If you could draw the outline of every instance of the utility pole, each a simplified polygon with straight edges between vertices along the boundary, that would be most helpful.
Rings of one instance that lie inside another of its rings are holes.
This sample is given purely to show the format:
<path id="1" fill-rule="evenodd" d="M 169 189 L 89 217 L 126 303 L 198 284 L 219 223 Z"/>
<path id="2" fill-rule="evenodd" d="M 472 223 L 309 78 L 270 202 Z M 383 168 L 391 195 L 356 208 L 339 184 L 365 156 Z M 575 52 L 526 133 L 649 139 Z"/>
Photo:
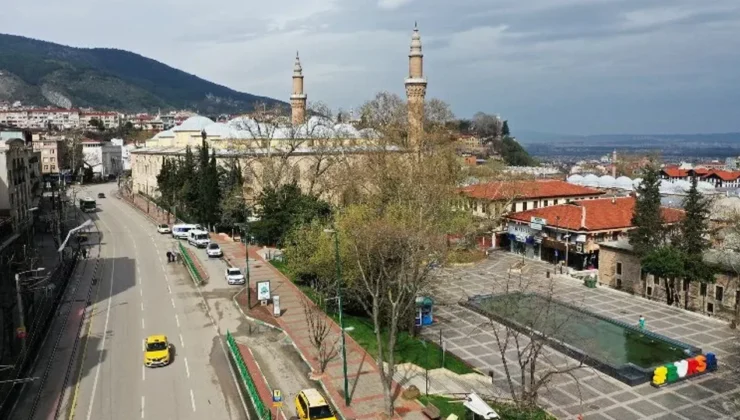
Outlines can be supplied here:
<path id="1" fill-rule="evenodd" d="M 350 399 L 348 378 L 347 365 L 345 330 L 343 319 L 342 292 L 341 264 L 340 262 L 339 243 L 338 232 L 334 229 L 325 229 L 324 232 L 332 234 L 334 237 L 335 253 L 335 260 L 337 283 L 337 294 L 339 318 L 339 324 L 341 332 L 341 340 L 344 383 L 344 398 L 346 406 L 350 406 Z"/>

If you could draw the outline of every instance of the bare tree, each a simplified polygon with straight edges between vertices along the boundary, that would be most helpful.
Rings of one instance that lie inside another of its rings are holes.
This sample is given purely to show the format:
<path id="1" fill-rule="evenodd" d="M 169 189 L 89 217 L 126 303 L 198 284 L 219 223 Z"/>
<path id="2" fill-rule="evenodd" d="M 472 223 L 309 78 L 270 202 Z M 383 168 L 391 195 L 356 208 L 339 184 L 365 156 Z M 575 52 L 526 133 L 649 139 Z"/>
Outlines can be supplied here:
<path id="1" fill-rule="evenodd" d="M 332 338 L 331 322 L 328 317 L 321 309 L 304 297 L 301 302 L 306 320 L 306 326 L 309 333 L 309 340 L 316 351 L 317 359 L 319 363 L 320 374 L 323 374 L 328 364 L 338 355 L 339 347 L 338 345 L 340 336 L 336 333 Z"/>
<path id="2" fill-rule="evenodd" d="M 555 342 L 567 341 L 572 333 L 572 323 L 576 321 L 574 311 L 564 314 L 555 298 L 555 283 L 551 280 L 545 283 L 520 275 L 514 276 L 510 274 L 503 280 L 495 283 L 496 300 L 488 304 L 485 311 L 480 311 L 478 307 L 474 309 L 488 317 L 482 328 L 492 332 L 495 339 L 495 347 L 504 369 L 506 386 L 511 400 L 524 407 L 536 407 L 540 393 L 557 377 L 567 375 L 579 382 L 574 372 L 585 367 L 583 358 L 550 358 L 551 353 L 547 346 Z M 589 347 L 590 343 L 579 343 L 582 349 Z"/>

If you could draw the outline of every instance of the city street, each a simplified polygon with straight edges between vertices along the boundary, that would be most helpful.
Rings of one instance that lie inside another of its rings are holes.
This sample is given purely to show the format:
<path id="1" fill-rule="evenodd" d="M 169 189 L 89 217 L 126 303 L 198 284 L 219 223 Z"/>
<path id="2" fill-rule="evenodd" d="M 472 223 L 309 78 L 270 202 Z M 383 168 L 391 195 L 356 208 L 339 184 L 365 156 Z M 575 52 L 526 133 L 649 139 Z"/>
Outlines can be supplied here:
<path id="1" fill-rule="evenodd" d="M 97 199 L 99 212 L 92 214 L 101 233 L 102 239 L 97 295 L 94 291 L 92 315 L 83 326 L 78 354 L 82 359 L 78 373 L 74 373 L 65 392 L 66 409 L 72 412 L 71 418 L 88 420 L 95 419 L 128 420 L 136 418 L 175 419 L 201 419 L 205 416 L 220 419 L 241 419 L 247 416 L 218 331 L 200 291 L 196 288 L 182 266 L 167 262 L 166 251 L 173 248 L 172 236 L 158 234 L 151 223 L 140 213 L 114 197 L 115 184 L 104 184 L 85 188 L 92 197 L 103 191 L 109 198 Z M 165 334 L 172 345 L 174 358 L 169 366 L 151 369 L 143 365 L 143 340 L 151 334 Z"/>

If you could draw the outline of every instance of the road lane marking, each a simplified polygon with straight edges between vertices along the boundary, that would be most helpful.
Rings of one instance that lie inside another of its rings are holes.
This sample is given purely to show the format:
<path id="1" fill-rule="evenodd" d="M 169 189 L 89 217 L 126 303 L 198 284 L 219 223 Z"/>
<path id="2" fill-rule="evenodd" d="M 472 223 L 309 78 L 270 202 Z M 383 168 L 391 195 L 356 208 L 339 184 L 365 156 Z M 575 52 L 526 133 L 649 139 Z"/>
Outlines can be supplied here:
<path id="1" fill-rule="evenodd" d="M 145 398 L 143 395 L 141 398 L 141 418 L 143 419 L 145 416 Z"/>
<path id="2" fill-rule="evenodd" d="M 195 413 L 196 409 L 194 394 L 192 389 L 190 389 L 190 395 L 191 399 L 192 409 Z"/>
<path id="3" fill-rule="evenodd" d="M 171 298 L 171 303 L 173 308 L 174 308 L 176 307 L 175 302 L 173 298 Z"/>
<path id="4" fill-rule="evenodd" d="M 143 329 L 145 329 L 145 320 L 142 318 L 141 322 L 142 328 Z"/>
<path id="5" fill-rule="evenodd" d="M 142 380 L 145 380 L 145 374 L 146 368 L 143 364 L 142 366 Z"/>
<path id="6" fill-rule="evenodd" d="M 176 323 L 179 329 L 180 325 L 179 318 L 177 314 L 175 314 L 175 317 Z"/>
<path id="7" fill-rule="evenodd" d="M 185 346 L 182 334 L 179 334 L 180 341 L 181 343 L 181 347 L 183 347 L 184 349 Z"/>
<path id="8" fill-rule="evenodd" d="M 144 306 L 143 302 L 140 303 L 141 311 L 144 311 Z"/>
<path id="9" fill-rule="evenodd" d="M 97 385 L 99 378 L 103 355 L 107 352 L 104 351 L 106 340 L 108 334 L 109 318 L 110 318 L 113 290 L 114 282 L 115 264 L 116 258 L 111 258 L 111 271 L 110 278 L 109 293 L 104 326 L 99 355 L 94 378 L 90 401 L 88 407 L 86 419 L 90 420 L 92 415 L 92 410 L 96 393 Z M 100 218 L 101 225 L 102 223 L 108 231 L 112 231 L 108 225 Z M 113 255 L 116 255 L 115 242 L 114 245 L 114 251 Z M 143 302 L 142 304 L 142 310 L 143 308 Z"/>
<path id="10" fill-rule="evenodd" d="M 187 377 L 189 378 L 190 376 L 190 372 L 188 362 L 186 357 L 184 357 L 184 361 L 186 372 Z"/>
<path id="11" fill-rule="evenodd" d="M 171 295 L 172 293 L 172 291 L 170 286 L 169 284 L 167 285 L 168 291 Z"/>
<path id="12" fill-rule="evenodd" d="M 143 296 L 143 291 L 140 287 L 139 292 L 140 292 L 140 296 L 144 297 Z"/>

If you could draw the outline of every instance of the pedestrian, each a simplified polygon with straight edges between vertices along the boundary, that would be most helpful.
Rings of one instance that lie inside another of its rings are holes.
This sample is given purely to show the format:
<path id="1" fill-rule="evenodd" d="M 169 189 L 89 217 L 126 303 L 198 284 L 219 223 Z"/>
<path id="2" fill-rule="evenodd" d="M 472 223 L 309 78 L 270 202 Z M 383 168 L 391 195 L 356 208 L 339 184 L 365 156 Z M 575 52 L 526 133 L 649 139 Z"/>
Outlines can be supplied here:
<path id="1" fill-rule="evenodd" d="M 646 329 L 645 328 L 645 319 L 643 315 L 640 315 L 638 322 L 639 328 L 642 330 Z"/>
<path id="2" fill-rule="evenodd" d="M 172 253 L 169 251 L 168 250 L 166 254 L 168 262 L 169 263 L 173 262 L 172 261 Z"/>
<path id="3" fill-rule="evenodd" d="M 83 258 L 87 258 L 87 250 L 86 248 L 82 248 L 82 254 Z"/>

